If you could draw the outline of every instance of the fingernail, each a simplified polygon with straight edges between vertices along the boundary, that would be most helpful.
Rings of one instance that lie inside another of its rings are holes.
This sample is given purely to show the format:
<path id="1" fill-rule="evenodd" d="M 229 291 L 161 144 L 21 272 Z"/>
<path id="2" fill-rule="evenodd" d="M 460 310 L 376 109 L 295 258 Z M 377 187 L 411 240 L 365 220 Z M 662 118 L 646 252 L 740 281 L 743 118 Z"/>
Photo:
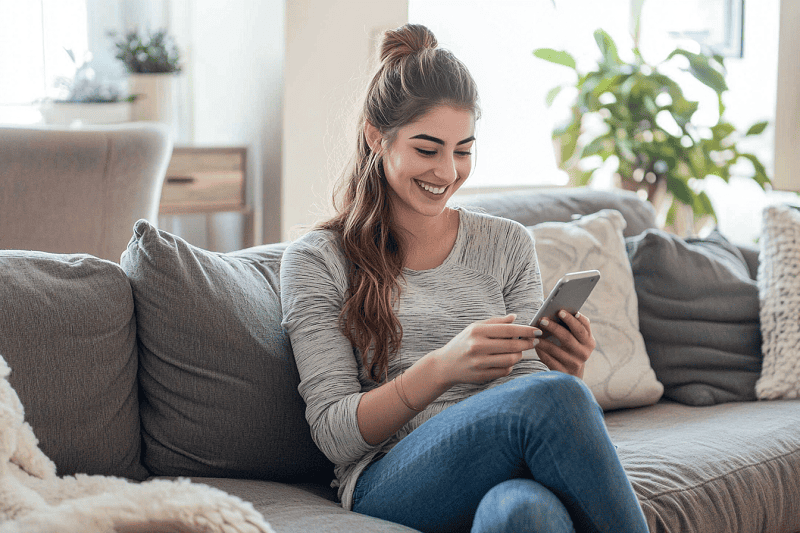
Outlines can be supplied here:
<path id="1" fill-rule="evenodd" d="M 539 341 L 538 337 L 537 339 L 536 337 L 533 341 L 533 346 L 534 346 L 538 345 Z"/>
<path id="2" fill-rule="evenodd" d="M 549 324 L 549 320 L 545 318 L 543 318 L 540 322 L 541 325 L 543 326 L 547 326 Z"/>
<path id="3" fill-rule="evenodd" d="M 543 331 L 536 329 L 534 333 L 534 336 L 537 337 L 541 336 Z"/>
<path id="4" fill-rule="evenodd" d="M 575 316 L 576 318 L 580 318 L 581 316 L 580 312 L 576 312 Z"/>
<path id="5" fill-rule="evenodd" d="M 564 318 L 566 317 L 566 312 L 562 310 L 562 311 L 559 312 L 559 317 L 563 319 Z"/>

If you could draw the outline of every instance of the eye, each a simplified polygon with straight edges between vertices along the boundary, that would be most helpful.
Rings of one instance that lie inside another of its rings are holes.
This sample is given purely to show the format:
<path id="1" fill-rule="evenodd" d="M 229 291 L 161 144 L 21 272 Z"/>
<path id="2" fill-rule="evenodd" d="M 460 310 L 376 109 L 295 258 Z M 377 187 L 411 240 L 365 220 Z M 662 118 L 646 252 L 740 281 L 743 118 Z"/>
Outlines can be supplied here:
<path id="1" fill-rule="evenodd" d="M 420 148 L 416 148 L 417 152 L 424 156 L 432 156 L 436 154 L 436 151 L 432 150 L 425 150 Z"/>
<path id="2" fill-rule="evenodd" d="M 464 157 L 468 157 L 472 155 L 472 152 L 470 151 L 456 151 L 458 152 L 454 152 L 459 156 Z"/>

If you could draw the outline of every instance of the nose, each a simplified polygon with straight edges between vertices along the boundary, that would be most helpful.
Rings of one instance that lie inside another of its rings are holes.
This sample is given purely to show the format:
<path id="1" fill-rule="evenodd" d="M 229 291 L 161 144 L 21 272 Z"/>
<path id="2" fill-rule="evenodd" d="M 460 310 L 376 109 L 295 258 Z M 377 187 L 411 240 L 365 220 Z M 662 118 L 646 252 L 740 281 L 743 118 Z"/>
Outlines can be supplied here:
<path id="1" fill-rule="evenodd" d="M 458 173 L 457 171 L 455 158 L 452 155 L 442 154 L 437 163 L 434 169 L 434 175 L 438 178 L 448 183 L 454 182 L 457 178 Z"/>

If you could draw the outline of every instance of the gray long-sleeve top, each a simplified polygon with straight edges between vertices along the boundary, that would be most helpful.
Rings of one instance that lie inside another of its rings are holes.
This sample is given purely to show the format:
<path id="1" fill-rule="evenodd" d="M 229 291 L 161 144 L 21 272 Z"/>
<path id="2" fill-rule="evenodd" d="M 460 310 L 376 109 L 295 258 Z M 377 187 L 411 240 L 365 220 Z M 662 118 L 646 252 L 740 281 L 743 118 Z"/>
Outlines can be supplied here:
<path id="1" fill-rule="evenodd" d="M 359 431 L 356 412 L 361 396 L 380 385 L 370 380 L 359 355 L 339 329 L 339 317 L 348 287 L 347 266 L 335 233 L 316 229 L 290 244 L 283 256 L 280 275 L 283 324 L 290 338 L 300 377 L 299 392 L 307 404 L 306 415 L 314 441 L 323 453 L 335 464 L 336 485 L 344 509 L 352 509 L 352 496 L 358 476 L 374 460 L 384 455 L 400 440 L 428 419 L 461 400 L 483 390 L 522 375 L 548 368 L 535 358 L 520 361 L 509 376 L 484 384 L 461 384 L 453 387 L 417 415 L 392 437 L 375 446 L 368 444 Z M 472 322 L 516 312 L 516 323 L 528 324 L 543 301 L 542 284 L 532 237 L 521 224 L 505 219 L 461 209 L 458 233 L 452 250 L 441 266 L 425 271 L 404 270 L 400 296 L 396 312 L 403 328 L 402 344 L 398 353 L 389 363 L 388 380 L 392 379 L 428 353 L 443 346 Z"/>

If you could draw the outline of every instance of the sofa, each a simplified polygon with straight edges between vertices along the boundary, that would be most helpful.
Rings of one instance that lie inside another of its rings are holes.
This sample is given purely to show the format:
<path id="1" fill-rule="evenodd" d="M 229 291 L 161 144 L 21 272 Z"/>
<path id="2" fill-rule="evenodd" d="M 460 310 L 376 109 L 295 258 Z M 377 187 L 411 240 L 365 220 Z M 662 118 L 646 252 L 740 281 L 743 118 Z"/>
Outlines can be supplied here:
<path id="1" fill-rule="evenodd" d="M 139 482 L 154 478 L 186 478 L 218 488 L 252 503 L 278 533 L 413 531 L 406 527 L 343 510 L 332 487 L 333 466 L 314 445 L 297 388 L 299 380 L 288 339 L 281 327 L 279 266 L 286 243 L 264 245 L 229 253 L 207 252 L 140 219 L 118 263 L 83 254 L 58 254 L 26 250 L 0 250 L 0 353 L 12 368 L 11 379 L 43 451 L 56 463 L 59 476 L 83 473 L 125 477 Z M 658 230 L 652 207 L 632 193 L 567 188 L 455 197 L 457 204 L 517 220 L 535 232 L 542 273 L 592 224 L 609 224 L 627 259 L 615 266 L 636 291 L 632 299 L 613 287 L 609 305 L 625 301 L 628 322 L 639 329 L 630 345 L 646 353 L 632 388 L 643 392 L 637 396 L 626 390 L 630 364 L 621 361 L 614 375 L 597 380 L 607 426 L 653 532 L 800 532 L 800 401 L 788 399 L 758 400 L 753 390 L 761 369 L 757 279 L 760 250 L 732 245 L 719 235 L 692 241 Z M 623 341 L 605 342 L 600 362 L 613 357 Z M 608 244 L 588 235 L 593 251 L 583 259 L 610 249 Z M 669 262 L 685 253 L 694 269 Z M 604 317 L 588 313 L 600 334 Z M 695 276 L 702 270 L 716 277 L 714 281 Z M 551 240 L 560 232 L 567 237 L 560 243 Z M 702 286 L 681 291 L 694 280 Z M 714 301 L 703 315 L 703 300 Z M 679 270 L 670 278 L 663 268 Z M 668 294 L 658 292 L 671 283 Z"/>

